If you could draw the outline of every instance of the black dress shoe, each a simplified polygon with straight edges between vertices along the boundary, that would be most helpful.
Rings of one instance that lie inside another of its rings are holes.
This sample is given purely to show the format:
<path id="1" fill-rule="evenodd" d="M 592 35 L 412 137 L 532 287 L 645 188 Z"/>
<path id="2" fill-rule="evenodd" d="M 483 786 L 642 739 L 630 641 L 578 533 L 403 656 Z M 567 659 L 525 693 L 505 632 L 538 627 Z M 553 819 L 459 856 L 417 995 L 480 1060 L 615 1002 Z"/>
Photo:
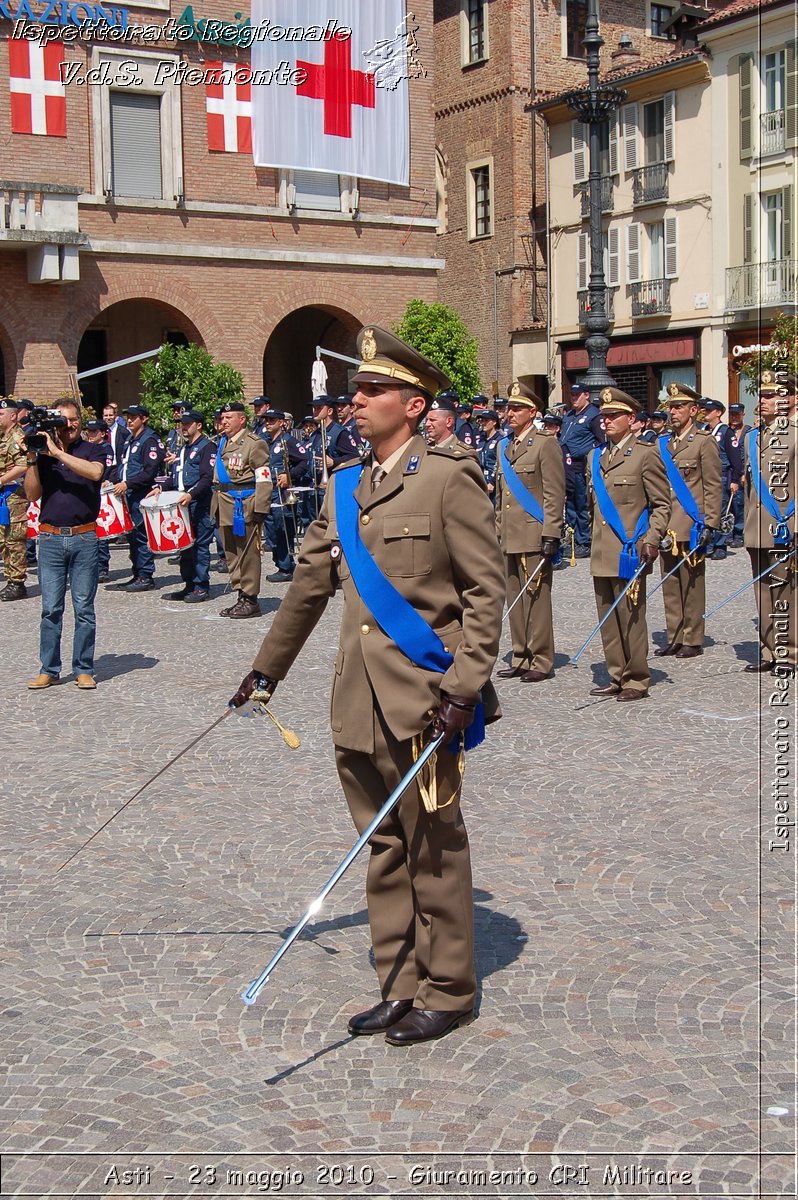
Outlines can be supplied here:
<path id="1" fill-rule="evenodd" d="M 515 678 L 525 674 L 525 668 L 519 667 L 511 667 L 497 671 L 497 678 Z"/>
<path id="2" fill-rule="evenodd" d="M 209 589 L 196 588 L 189 592 L 184 598 L 185 602 L 189 604 L 198 603 L 209 600 Z"/>
<path id="3" fill-rule="evenodd" d="M 449 1011 L 437 1011 L 412 1008 L 399 1022 L 391 1026 L 384 1039 L 389 1045 L 404 1046 L 442 1037 L 473 1016 L 473 1010 Z"/>
<path id="4" fill-rule="evenodd" d="M 413 1000 L 399 1000 L 397 1001 L 382 1001 L 371 1008 L 355 1015 L 349 1020 L 348 1027 L 350 1033 L 356 1035 L 368 1035 L 386 1031 L 402 1019 L 413 1007 Z"/>
<path id="5" fill-rule="evenodd" d="M 688 659 L 697 657 L 703 655 L 703 648 L 699 646 L 683 645 L 678 651 L 675 656 L 680 659 Z"/>
<path id="6" fill-rule="evenodd" d="M 671 656 L 677 656 L 683 647 L 682 643 L 674 642 L 666 646 L 655 650 L 654 655 L 658 657 Z"/>
<path id="7" fill-rule="evenodd" d="M 184 587 L 180 590 L 163 594 L 161 598 L 170 601 L 184 601 L 190 593 L 190 589 Z"/>
<path id="8" fill-rule="evenodd" d="M 616 697 L 617 701 L 624 702 L 641 700 L 648 697 L 648 692 L 642 690 L 630 688 L 625 688 L 620 691 Z"/>
<path id="9" fill-rule="evenodd" d="M 151 577 L 141 577 L 134 580 L 123 589 L 128 593 L 142 592 L 155 589 L 155 585 Z"/>
<path id="10" fill-rule="evenodd" d="M 538 683 L 554 678 L 554 672 L 546 672 L 535 669 L 531 669 L 522 673 L 520 677 L 521 682 L 528 683 Z"/>
<path id="11" fill-rule="evenodd" d="M 621 690 L 620 685 L 616 683 L 612 683 L 602 686 L 598 686 L 590 689 L 589 695 L 594 696 L 604 696 L 617 695 Z"/>
<path id="12" fill-rule="evenodd" d="M 768 661 L 764 660 L 760 660 L 759 662 L 746 664 L 744 671 L 750 673 L 763 673 L 772 670 L 775 665 L 773 660 Z"/>

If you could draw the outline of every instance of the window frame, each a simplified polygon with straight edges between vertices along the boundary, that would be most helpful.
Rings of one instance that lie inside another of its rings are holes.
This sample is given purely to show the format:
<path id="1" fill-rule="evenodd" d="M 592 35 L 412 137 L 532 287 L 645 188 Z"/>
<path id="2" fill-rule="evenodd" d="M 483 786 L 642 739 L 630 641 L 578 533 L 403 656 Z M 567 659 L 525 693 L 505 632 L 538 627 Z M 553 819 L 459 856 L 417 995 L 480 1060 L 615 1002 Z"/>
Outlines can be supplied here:
<path id="1" fill-rule="evenodd" d="M 466 165 L 468 233 L 468 241 L 483 241 L 493 236 L 495 227 L 494 208 L 494 180 L 493 159 L 492 155 L 469 161 Z M 489 230 L 483 233 L 477 232 L 478 205 L 477 192 L 477 172 L 487 170 L 488 184 L 488 218 Z"/>
<path id="2" fill-rule="evenodd" d="M 586 57 L 586 52 L 583 46 L 575 47 L 575 53 L 569 53 L 568 22 L 569 5 L 571 10 L 578 9 L 584 10 L 585 20 L 587 15 L 587 0 L 561 0 L 560 11 L 561 43 L 561 57 L 575 61 L 583 62 Z"/>
<path id="3" fill-rule="evenodd" d="M 657 40 L 661 40 L 676 41 L 676 34 L 673 32 L 655 32 L 654 25 L 654 9 L 667 9 L 671 18 L 676 10 L 677 5 L 673 4 L 659 2 L 659 0 L 647 0 L 646 7 L 646 33 L 648 37 Z"/>
<path id="4" fill-rule="evenodd" d="M 489 6 L 486 0 L 460 0 L 460 30 L 461 52 L 461 67 L 465 69 L 486 62 L 490 56 L 489 33 Z M 478 5 L 481 16 L 481 28 L 482 54 L 472 58 L 471 47 L 471 34 L 470 11 L 472 4 Z"/>

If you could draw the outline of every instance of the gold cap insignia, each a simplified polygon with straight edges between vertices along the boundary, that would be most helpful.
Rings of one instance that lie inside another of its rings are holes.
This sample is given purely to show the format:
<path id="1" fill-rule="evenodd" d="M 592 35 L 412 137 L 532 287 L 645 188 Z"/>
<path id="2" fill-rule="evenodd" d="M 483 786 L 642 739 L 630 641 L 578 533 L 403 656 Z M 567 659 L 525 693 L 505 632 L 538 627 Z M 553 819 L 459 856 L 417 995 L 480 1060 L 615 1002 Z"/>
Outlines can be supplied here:
<path id="1" fill-rule="evenodd" d="M 764 384 L 771 384 L 775 381 L 775 377 L 772 371 L 766 370 L 761 373 L 760 382 Z"/>
<path id="2" fill-rule="evenodd" d="M 604 403 L 610 402 L 613 398 L 611 388 L 606 388 L 601 391 L 599 399 Z"/>
<path id="3" fill-rule="evenodd" d="M 373 329 L 368 328 L 363 331 L 361 342 L 361 356 L 364 362 L 368 362 L 372 360 L 376 357 L 377 351 L 376 341 L 374 337 Z"/>
<path id="4" fill-rule="evenodd" d="M 520 385 L 516 380 L 512 385 L 510 389 L 509 396 L 512 397 L 517 397 L 521 395 Z"/>
<path id="5" fill-rule="evenodd" d="M 671 382 L 668 386 L 667 392 L 670 396 L 675 397 L 679 395 L 679 385 L 675 382 Z"/>

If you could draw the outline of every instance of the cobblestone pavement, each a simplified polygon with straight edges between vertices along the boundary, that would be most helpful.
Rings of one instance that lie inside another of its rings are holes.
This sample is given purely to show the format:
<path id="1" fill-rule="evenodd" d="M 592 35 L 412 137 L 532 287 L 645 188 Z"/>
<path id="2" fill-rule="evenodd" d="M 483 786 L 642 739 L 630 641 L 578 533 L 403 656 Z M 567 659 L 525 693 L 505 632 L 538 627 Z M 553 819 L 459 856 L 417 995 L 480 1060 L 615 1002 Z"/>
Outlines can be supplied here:
<path id="1" fill-rule="evenodd" d="M 742 672 L 757 655 L 751 591 L 708 622 L 712 636 L 702 659 L 654 659 L 654 686 L 647 702 L 624 706 L 586 694 L 604 674 L 598 638 L 576 668 L 566 664 L 596 620 L 586 562 L 555 576 L 556 680 L 535 686 L 499 681 L 505 716 L 468 764 L 464 805 L 475 863 L 480 1019 L 439 1042 L 404 1050 L 346 1035 L 347 1015 L 377 998 L 363 900 L 364 861 L 356 862 L 308 933 L 290 950 L 253 1008 L 239 1000 L 354 839 L 337 783 L 326 716 L 341 597 L 336 597 L 275 701 L 275 712 L 303 739 L 300 752 L 287 750 L 269 721 L 231 716 L 167 771 L 63 869 L 60 865 L 152 775 L 223 712 L 286 589 L 267 584 L 262 619 L 235 623 L 218 618 L 223 582 L 208 605 L 186 607 L 146 594 L 99 592 L 98 691 L 80 693 L 70 681 L 36 694 L 23 685 L 37 670 L 38 598 L 0 607 L 4 728 L 4 920 L 8 964 L 4 993 L 3 1192 L 10 1195 L 257 1195 L 281 1185 L 285 1194 L 540 1195 L 794 1195 L 793 839 L 786 851 L 767 849 L 776 825 L 772 794 L 774 721 L 794 752 L 794 695 L 774 709 L 772 680 Z M 740 552 L 708 568 L 710 604 L 748 578 L 747 556 Z M 664 642 L 661 592 L 648 606 L 653 643 Z M 509 1172 L 500 1182 L 444 1174 L 486 1167 Z M 178 585 L 177 568 L 159 562 L 160 589 Z M 113 549 L 114 576 L 127 575 L 125 550 Z M 668 1169 L 690 1175 L 663 1183 L 651 1173 Z"/>

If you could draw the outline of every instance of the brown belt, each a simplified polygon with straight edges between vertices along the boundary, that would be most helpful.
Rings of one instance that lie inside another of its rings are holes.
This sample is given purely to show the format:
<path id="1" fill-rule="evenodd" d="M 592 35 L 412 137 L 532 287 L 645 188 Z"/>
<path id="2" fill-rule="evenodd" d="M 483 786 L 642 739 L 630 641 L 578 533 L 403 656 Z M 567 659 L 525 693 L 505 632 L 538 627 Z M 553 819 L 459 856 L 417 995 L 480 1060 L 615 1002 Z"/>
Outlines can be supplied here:
<path id="1" fill-rule="evenodd" d="M 96 531 L 96 522 L 93 521 L 88 523 L 76 526 L 65 526 L 57 527 L 48 523 L 40 522 L 38 531 L 63 536 L 72 536 L 92 531 Z"/>

